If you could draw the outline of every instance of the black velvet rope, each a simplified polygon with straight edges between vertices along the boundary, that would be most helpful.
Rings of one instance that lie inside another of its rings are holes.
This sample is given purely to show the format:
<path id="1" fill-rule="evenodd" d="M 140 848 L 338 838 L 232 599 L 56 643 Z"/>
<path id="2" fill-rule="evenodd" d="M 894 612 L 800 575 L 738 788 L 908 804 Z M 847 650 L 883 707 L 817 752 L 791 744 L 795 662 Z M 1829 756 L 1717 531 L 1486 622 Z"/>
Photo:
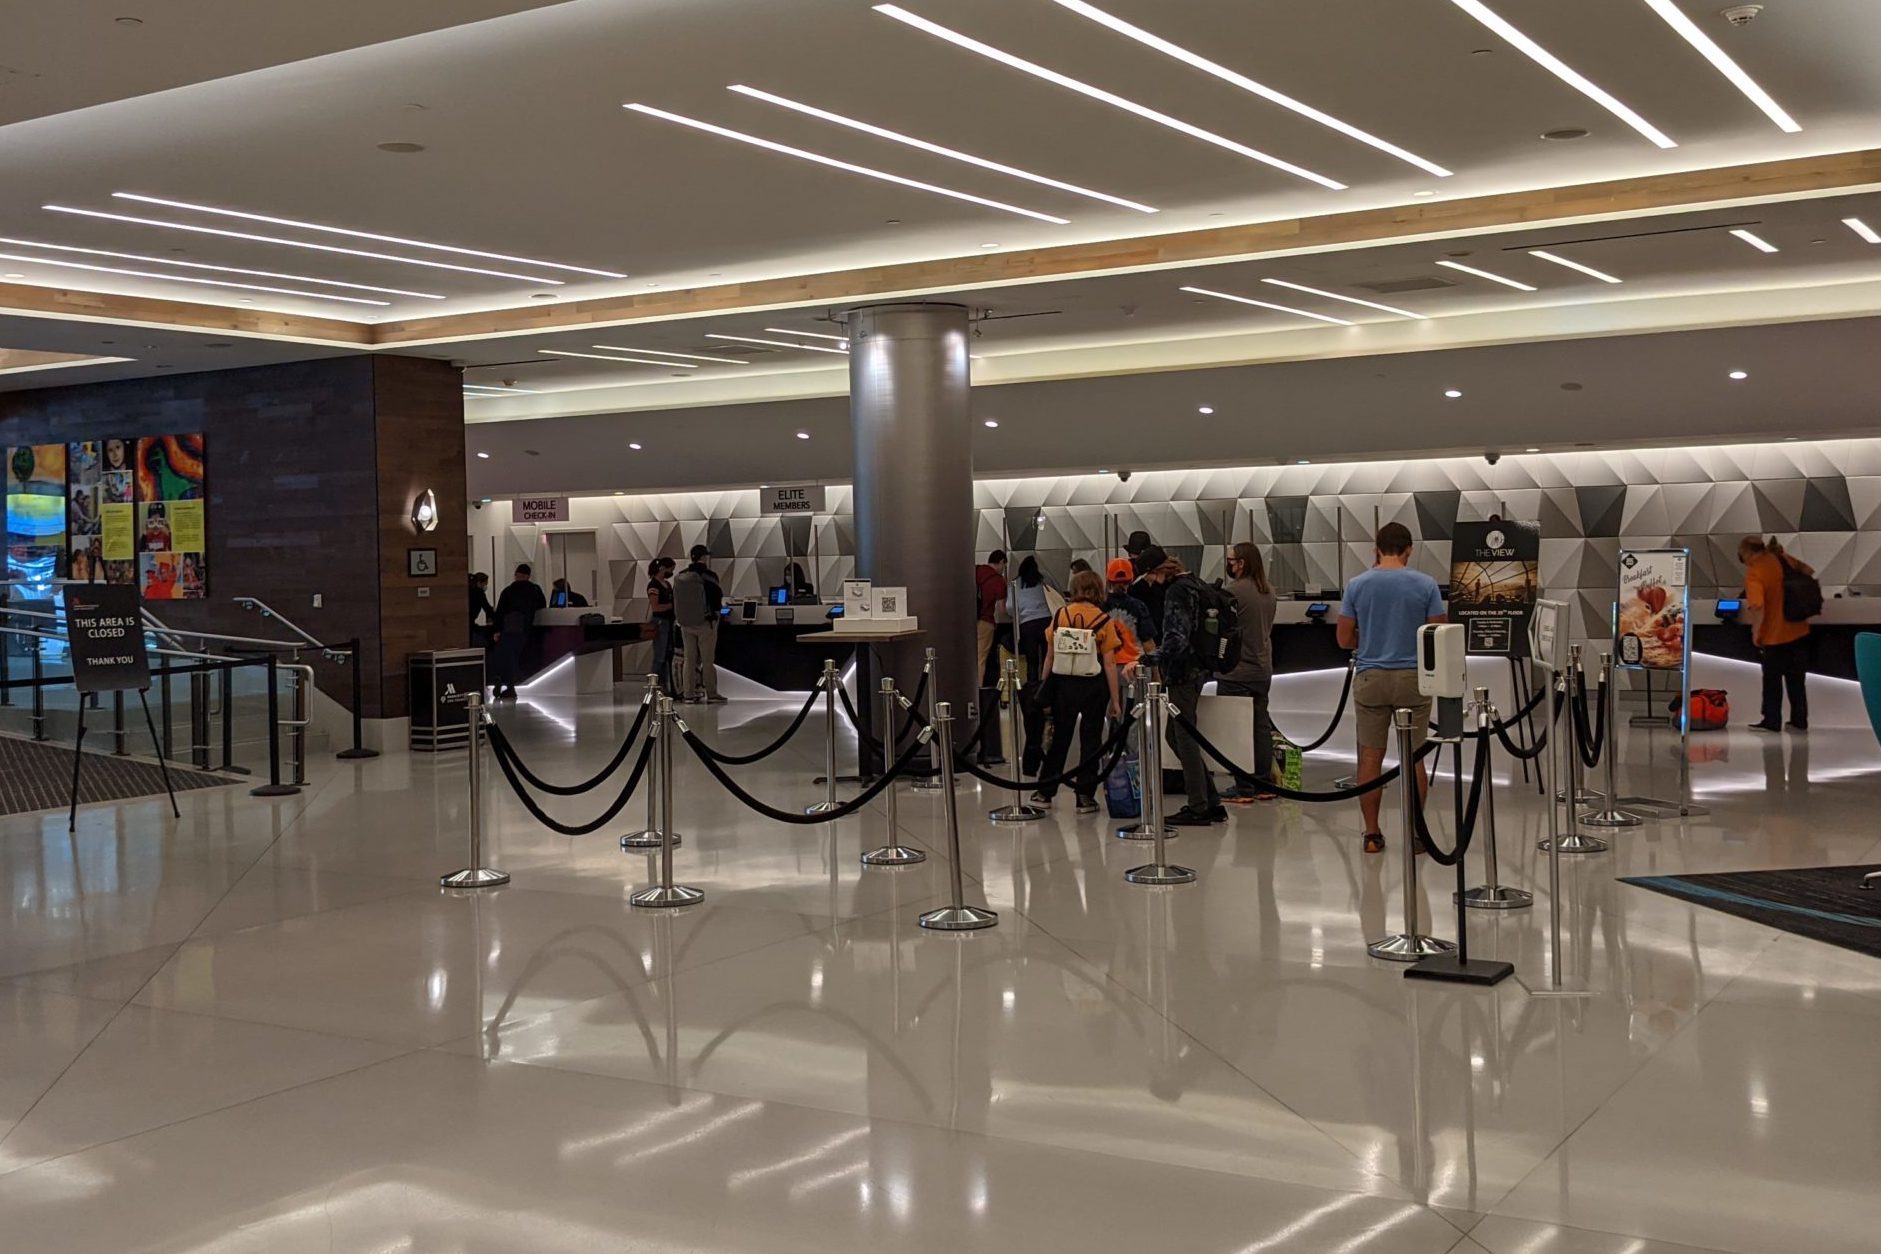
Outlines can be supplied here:
<path id="1" fill-rule="evenodd" d="M 1298 746 L 1302 755 L 1316 750 L 1324 745 L 1331 738 L 1345 715 L 1347 704 L 1354 685 L 1355 668 L 1348 665 L 1334 715 L 1323 733 L 1309 744 Z"/>
<path id="2" fill-rule="evenodd" d="M 512 745 L 505 741 L 505 750 L 517 772 L 529 785 L 544 793 L 557 796 L 573 796 L 591 791 L 612 776 L 626 760 L 648 717 L 653 701 L 643 701 L 639 711 L 625 738 L 613 757 L 598 774 L 576 785 L 556 785 L 543 780 L 530 769 Z M 491 738 L 495 737 L 494 724 Z"/>
<path id="3" fill-rule="evenodd" d="M 924 743 L 919 741 L 909 747 L 894 764 L 856 797 L 831 811 L 808 815 L 793 811 L 779 810 L 759 800 L 739 785 L 716 760 L 704 752 L 708 747 L 688 728 L 680 733 L 705 767 L 725 788 L 750 809 L 777 822 L 799 825 L 818 825 L 853 816 L 906 772 L 916 755 L 924 749 Z"/>
<path id="4" fill-rule="evenodd" d="M 1583 763 L 1589 770 L 1597 767 L 1600 761 L 1606 733 L 1606 683 L 1598 684 L 1595 696 L 1596 712 L 1594 716 L 1594 727 L 1590 735 L 1588 726 L 1587 695 L 1583 678 L 1576 680 L 1571 704 L 1576 743 Z"/>
<path id="5" fill-rule="evenodd" d="M 895 743 L 900 746 L 918 728 L 928 725 L 918 709 L 924 695 L 928 677 L 924 673 L 914 695 L 908 698 L 909 704 Z M 866 741 L 872 749 L 880 753 L 884 747 L 880 736 L 864 735 L 859 715 L 846 689 L 839 685 L 838 693 L 845 716 L 860 739 Z"/>
<path id="6" fill-rule="evenodd" d="M 746 754 L 724 754 L 708 745 L 703 746 L 703 753 L 719 763 L 736 766 L 750 765 L 770 756 L 776 752 L 796 734 L 814 706 L 820 693 L 820 687 L 811 691 L 804 705 L 779 737 L 763 748 Z"/>
<path id="7" fill-rule="evenodd" d="M 1092 756 L 1069 767 L 1058 775 L 1028 782 L 1001 779 L 960 755 L 956 755 L 955 770 L 972 775 L 986 783 L 999 788 L 1014 791 L 1021 791 L 1029 786 L 1036 791 L 1059 787 L 1076 779 L 1084 770 L 1109 756 L 1109 761 L 1100 772 L 1100 777 L 1107 777 L 1127 751 L 1131 719 L 1122 719 L 1111 736 Z"/>
<path id="8" fill-rule="evenodd" d="M 1382 788 L 1397 779 L 1402 769 L 1402 765 L 1395 765 L 1372 780 L 1349 788 L 1320 792 L 1294 790 L 1269 779 L 1260 781 L 1261 789 L 1287 799 L 1305 802 L 1334 802 L 1353 799 Z M 1171 711 L 1171 719 L 1196 741 L 1203 751 L 1224 769 L 1240 778 L 1249 778 L 1252 774 L 1232 761 L 1199 731 L 1197 727 L 1179 712 Z M 1440 742 L 1428 741 L 1413 756 L 1413 761 L 1420 761 L 1432 753 Z"/>
<path id="9" fill-rule="evenodd" d="M 1419 846 L 1439 865 L 1454 867 L 1463 861 L 1471 844 L 1481 798 L 1490 769 L 1489 764 L 1490 746 L 1486 736 L 1477 736 L 1477 749 L 1466 809 L 1463 803 L 1461 777 L 1456 775 L 1457 842 L 1455 848 L 1447 853 L 1437 846 L 1428 829 L 1422 807 L 1413 807 L 1414 828 Z"/>
<path id="10" fill-rule="evenodd" d="M 517 775 L 511 761 L 513 751 L 500 727 L 493 724 L 488 729 L 494 758 L 518 798 L 535 818 L 550 829 L 567 836 L 587 835 L 608 824 L 619 814 L 639 785 L 655 745 L 652 735 L 644 739 L 636 762 L 618 796 L 599 817 L 586 824 L 566 824 L 548 815 L 528 793 Z"/>

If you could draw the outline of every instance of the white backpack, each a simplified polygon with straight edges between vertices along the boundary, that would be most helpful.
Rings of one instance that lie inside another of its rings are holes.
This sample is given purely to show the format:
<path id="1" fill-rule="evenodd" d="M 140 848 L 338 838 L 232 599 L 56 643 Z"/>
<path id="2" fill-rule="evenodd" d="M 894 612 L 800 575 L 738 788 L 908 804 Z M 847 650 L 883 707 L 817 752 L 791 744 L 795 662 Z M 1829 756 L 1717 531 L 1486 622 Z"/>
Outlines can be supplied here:
<path id="1" fill-rule="evenodd" d="M 1091 627 L 1059 625 L 1055 616 L 1053 631 L 1053 671 L 1057 674 L 1074 677 L 1092 677 L 1103 673 L 1097 638 L 1103 627 L 1110 622 L 1108 615 L 1104 615 Z"/>

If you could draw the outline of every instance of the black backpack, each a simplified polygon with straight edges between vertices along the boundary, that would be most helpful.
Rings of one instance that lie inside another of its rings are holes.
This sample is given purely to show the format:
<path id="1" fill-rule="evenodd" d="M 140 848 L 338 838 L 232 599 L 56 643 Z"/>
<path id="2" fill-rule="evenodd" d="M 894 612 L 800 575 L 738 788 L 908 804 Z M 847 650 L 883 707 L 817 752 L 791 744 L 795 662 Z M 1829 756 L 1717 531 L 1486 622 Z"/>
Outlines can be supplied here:
<path id="1" fill-rule="evenodd" d="M 1233 670 L 1241 660 L 1242 636 L 1238 603 L 1232 594 L 1218 584 L 1209 585 L 1192 575 L 1184 576 L 1197 598 L 1197 612 L 1190 643 L 1194 661 L 1206 673 L 1221 674 Z"/>
<path id="2" fill-rule="evenodd" d="M 1821 614 L 1824 604 L 1820 583 L 1814 576 L 1789 559 L 1784 558 L 1782 588 L 1784 619 L 1794 623 L 1800 623 Z"/>

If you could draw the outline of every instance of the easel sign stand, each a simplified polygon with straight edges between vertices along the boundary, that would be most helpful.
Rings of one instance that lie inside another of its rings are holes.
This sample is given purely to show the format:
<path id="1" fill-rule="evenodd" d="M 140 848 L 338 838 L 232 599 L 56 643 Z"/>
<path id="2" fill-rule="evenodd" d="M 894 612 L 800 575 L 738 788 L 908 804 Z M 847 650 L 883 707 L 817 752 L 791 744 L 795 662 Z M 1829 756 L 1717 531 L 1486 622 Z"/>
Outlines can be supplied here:
<path id="1" fill-rule="evenodd" d="M 174 817 L 181 815 L 147 698 L 151 682 L 139 594 L 135 585 L 67 585 L 65 594 L 67 623 L 75 690 L 79 695 L 68 830 L 75 831 L 86 729 L 87 698 L 104 693 L 137 691 Z"/>
<path id="2" fill-rule="evenodd" d="M 1679 675 L 1680 706 L 1676 717 L 1680 736 L 1678 798 L 1672 801 L 1646 796 L 1619 797 L 1618 804 L 1630 810 L 1656 811 L 1663 816 L 1693 817 L 1709 814 L 1708 808 L 1692 803 L 1690 771 L 1691 624 L 1688 548 L 1659 549 L 1622 550 L 1620 554 L 1614 652 L 1618 667 L 1636 670 L 1676 670 Z M 1670 620 L 1674 613 L 1679 620 L 1675 626 Z"/>

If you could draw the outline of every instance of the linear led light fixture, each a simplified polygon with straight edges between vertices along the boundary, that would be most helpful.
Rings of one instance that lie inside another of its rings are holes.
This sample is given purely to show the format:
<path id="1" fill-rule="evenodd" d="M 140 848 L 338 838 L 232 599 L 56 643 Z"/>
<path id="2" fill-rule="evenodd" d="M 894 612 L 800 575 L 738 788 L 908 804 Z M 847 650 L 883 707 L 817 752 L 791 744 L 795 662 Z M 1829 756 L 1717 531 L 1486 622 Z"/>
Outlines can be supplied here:
<path id="1" fill-rule="evenodd" d="M 843 344 L 847 352 L 848 337 L 824 333 L 805 331 L 796 331 L 784 328 L 768 327 L 764 328 L 767 333 L 820 339 L 833 341 Z"/>
<path id="2" fill-rule="evenodd" d="M 1344 121 L 1099 9 L 1083 0 L 1053 0 L 1060 6 L 1138 42 L 1203 71 L 1244 90 L 1411 164 L 1437 177 L 1450 177 L 1451 171 Z"/>
<path id="3" fill-rule="evenodd" d="M 1501 284 L 1518 290 L 1531 292 L 1539 290 L 1534 286 L 1473 267 L 1449 260 L 1439 260 L 1436 264 Z"/>
<path id="4" fill-rule="evenodd" d="M 1273 303 L 1199 287 L 1185 286 L 1180 289 L 1185 292 L 1263 308 L 1340 326 L 1350 326 L 1355 324 L 1347 320 Z"/>
<path id="5" fill-rule="evenodd" d="M 1746 229 L 1739 228 L 1730 230 L 1730 234 L 1764 253 L 1775 253 L 1780 251 L 1777 247 L 1756 234 Z"/>
<path id="6" fill-rule="evenodd" d="M 1634 110 L 1568 65 L 1492 10 L 1481 0 L 1451 0 L 1457 6 L 1560 79 L 1599 104 L 1662 150 L 1677 147 L 1676 143 Z"/>
<path id="7" fill-rule="evenodd" d="M 1146 214 L 1159 212 L 1154 207 L 1034 173 L 924 140 L 744 85 L 730 85 L 728 90 L 829 122 L 979 167 L 1060 190 L 1113 204 Z"/>
<path id="8" fill-rule="evenodd" d="M 446 298 L 434 294 L 372 286 L 286 273 L 254 270 L 112 251 L 6 237 L 0 237 L 0 244 L 103 257 L 253 277 L 280 279 L 375 293 L 438 300 Z"/>
<path id="9" fill-rule="evenodd" d="M 182 283 L 284 295 L 313 299 L 383 307 L 389 307 L 389 301 L 242 283 L 192 277 L 7 253 L 0 253 L 1 260 Z"/>
<path id="10" fill-rule="evenodd" d="M 1069 224 L 1067 219 L 917 180 L 834 158 L 640 103 L 627 103 L 626 109 L 826 166 L 1057 225 Z"/>
<path id="11" fill-rule="evenodd" d="M 666 350 L 654 350 L 606 345 L 593 345 L 594 348 L 604 351 L 686 359 L 716 363 L 746 365 L 751 363 L 745 360 L 706 355 L 673 352 Z"/>
<path id="12" fill-rule="evenodd" d="M 1262 281 L 1268 284 L 1369 308 L 1408 318 L 1425 319 L 1427 316 L 1387 305 L 1274 278 L 1264 278 Z"/>
<path id="13" fill-rule="evenodd" d="M 1619 284 L 1623 280 L 1592 267 L 1542 249 L 1530 249 L 1530 255 L 1582 273 L 1609 284 Z"/>
<path id="14" fill-rule="evenodd" d="M 1699 27 L 1671 0 L 1643 0 L 1646 4 L 1702 55 L 1777 126 L 1787 133 L 1801 132 L 1801 126 L 1707 34 Z"/>
<path id="15" fill-rule="evenodd" d="M 1843 224 L 1847 226 L 1866 242 L 1870 244 L 1881 244 L 1881 234 L 1877 232 L 1860 218 L 1851 217 L 1842 220 Z"/>
<path id="16" fill-rule="evenodd" d="M 1332 190 L 1344 190 L 1346 185 L 1213 132 L 978 41 L 907 11 L 894 3 L 874 5 L 875 11 L 941 39 L 1044 80 L 1315 183 Z"/>
<path id="17" fill-rule="evenodd" d="M 716 333 L 706 333 L 706 338 L 820 352 L 848 356 L 845 350 L 815 345 L 745 336 Z"/>
<path id="18" fill-rule="evenodd" d="M 201 213 L 229 217 L 272 225 L 334 234 L 376 242 L 446 252 L 453 254 L 592 275 L 601 278 L 626 279 L 626 274 L 392 236 L 249 212 L 204 205 L 127 192 L 114 192 L 113 198 Z"/>
<path id="19" fill-rule="evenodd" d="M 559 286 L 565 284 L 560 280 L 355 249 L 191 224 L 179 223 L 46 203 L 42 208 L 50 212 L 70 214 L 98 219 L 220 237 L 237 239 L 443 270 L 514 280 L 533 284 Z"/>
<path id="20" fill-rule="evenodd" d="M 576 351 L 543 349 L 537 351 L 542 354 L 566 357 L 590 359 L 630 364 L 638 364 L 696 370 L 698 366 L 675 361 L 666 361 L 620 356 L 611 356 Z"/>

